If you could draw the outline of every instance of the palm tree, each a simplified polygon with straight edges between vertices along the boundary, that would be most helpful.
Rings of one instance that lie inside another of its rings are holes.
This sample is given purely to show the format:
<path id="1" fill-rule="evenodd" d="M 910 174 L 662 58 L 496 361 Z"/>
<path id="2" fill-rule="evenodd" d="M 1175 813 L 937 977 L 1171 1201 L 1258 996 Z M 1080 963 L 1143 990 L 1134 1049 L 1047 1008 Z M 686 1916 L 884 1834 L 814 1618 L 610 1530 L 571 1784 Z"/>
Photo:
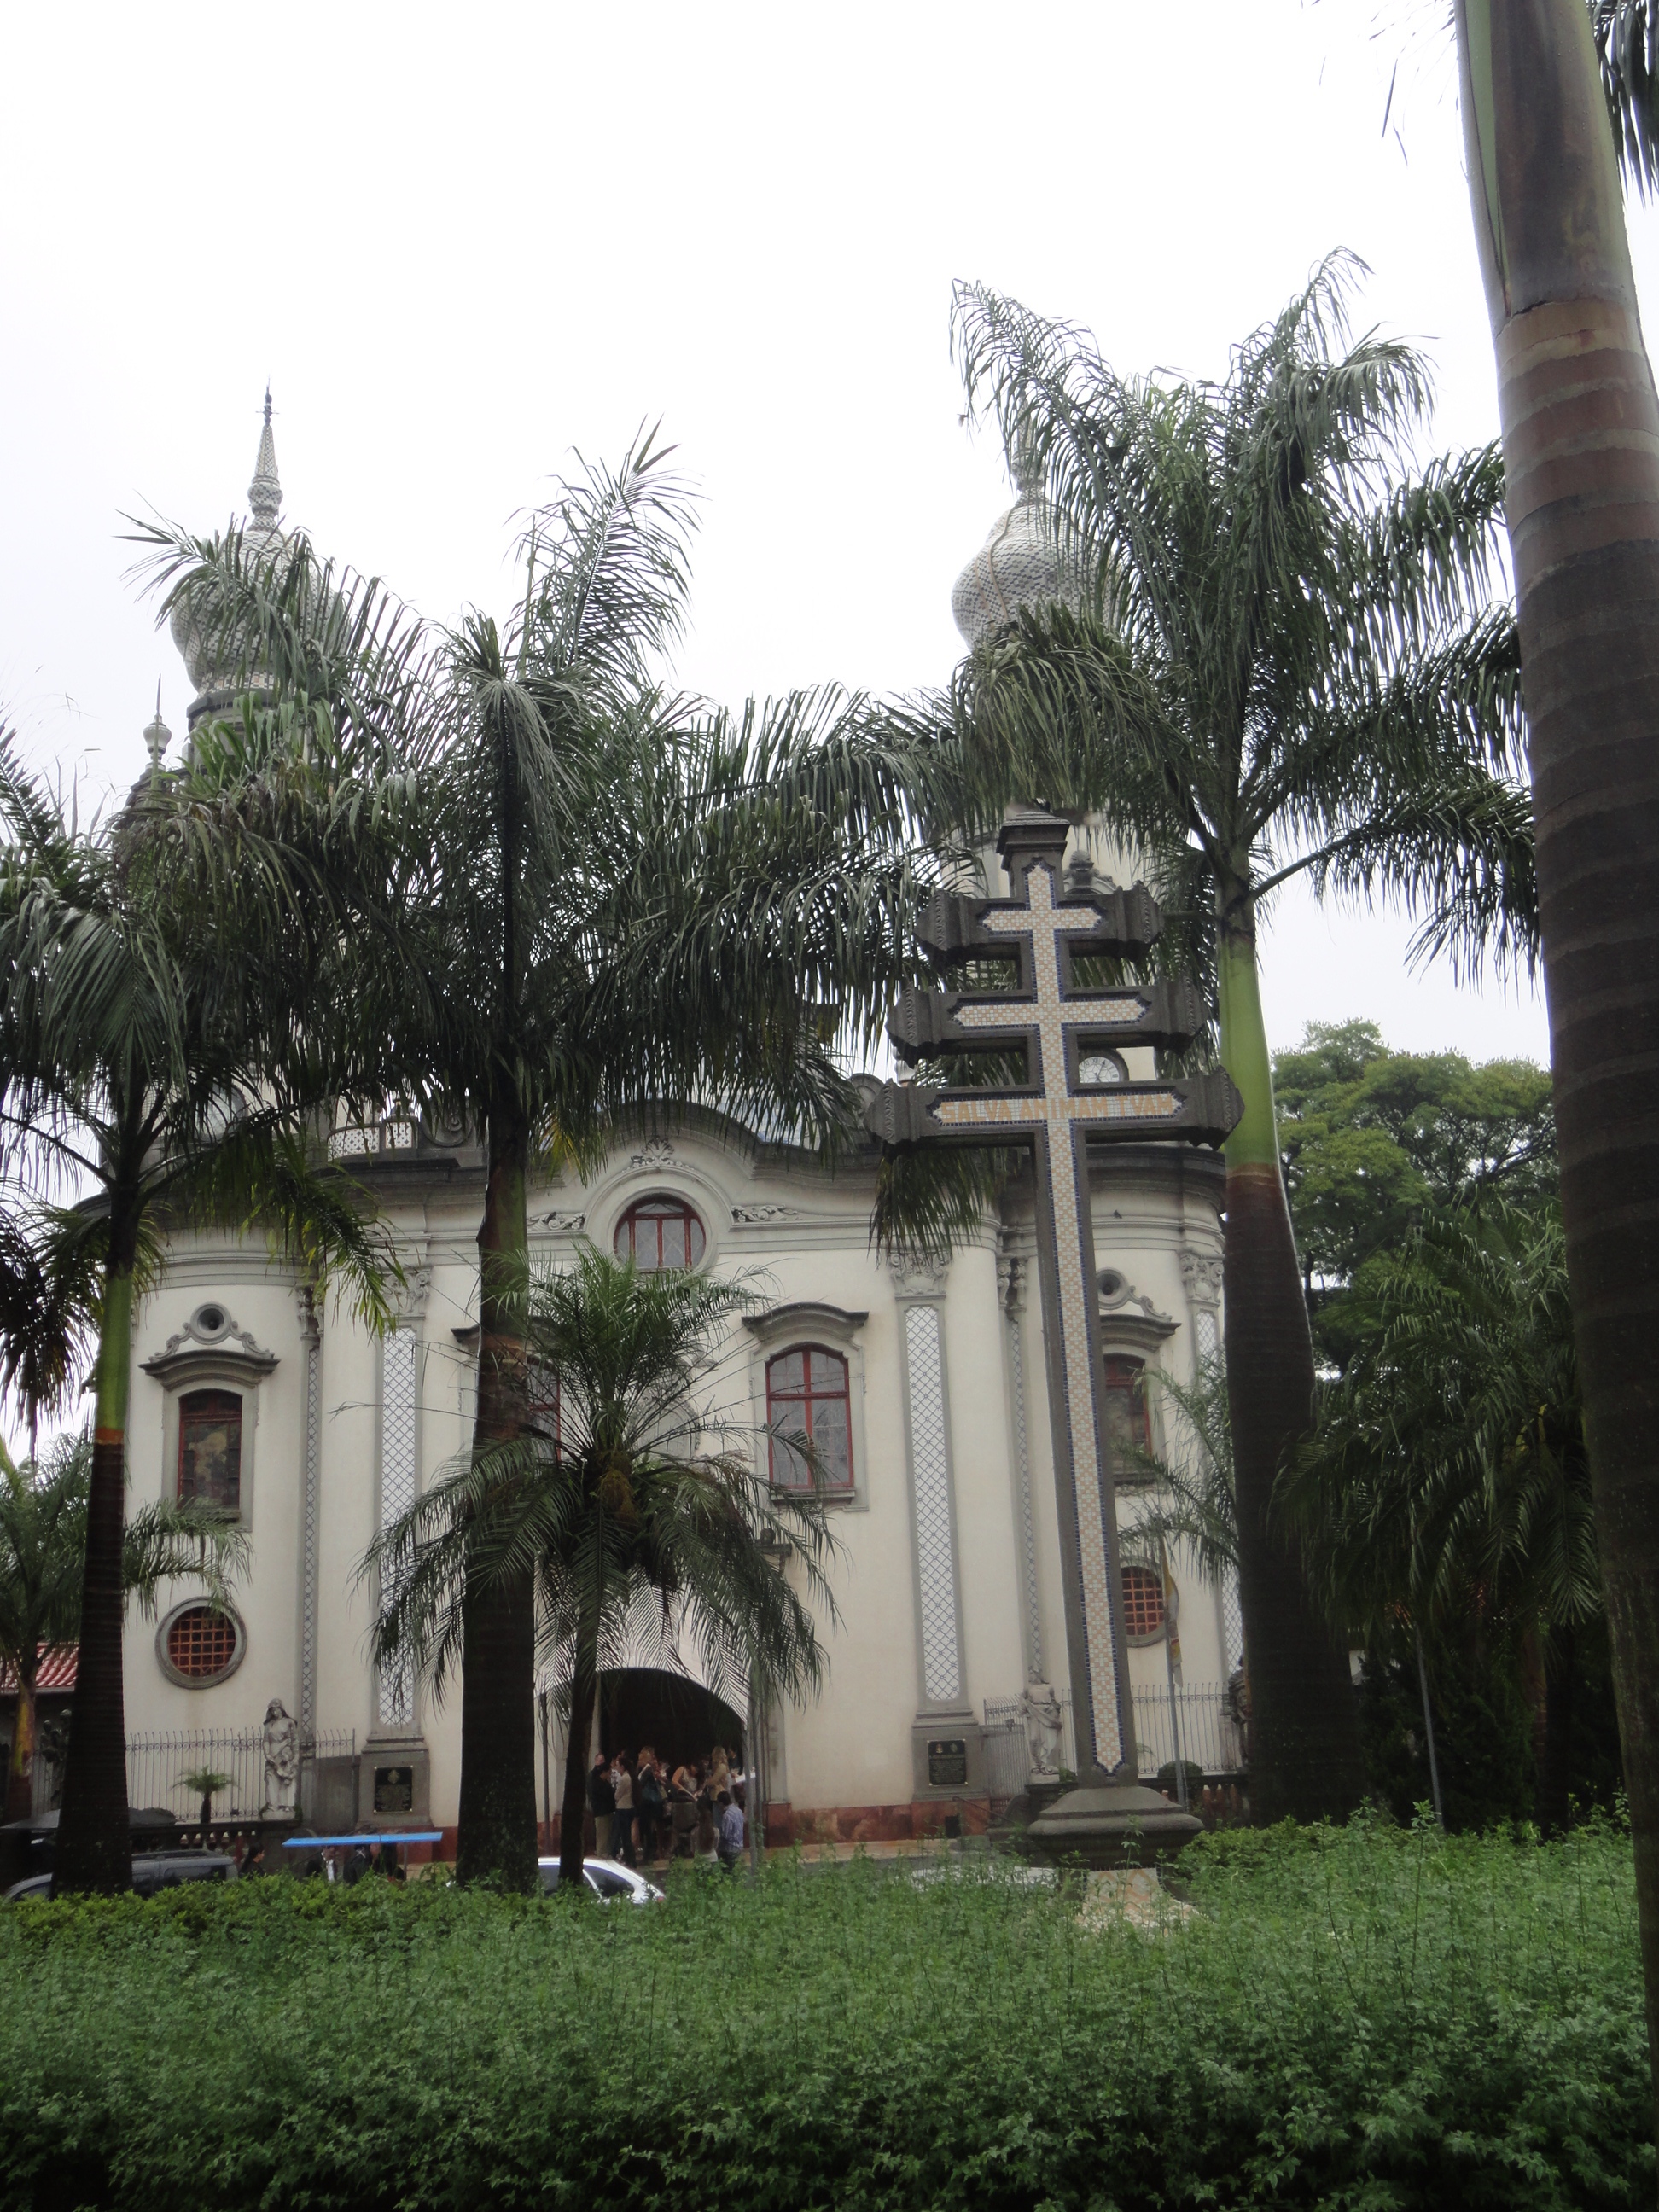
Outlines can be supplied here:
<path id="1" fill-rule="evenodd" d="M 158 530 L 150 538 L 167 597 L 258 692 L 234 724 L 195 735 L 209 789 L 186 782 L 179 804 L 216 844 L 228 837 L 281 879 L 303 866 L 325 884 L 349 847 L 359 890 L 339 939 L 381 950 L 353 984 L 349 1019 L 394 1041 L 398 1084 L 483 1133 L 488 1171 L 480 1232 L 480 1354 L 474 1449 L 480 1466 L 526 1431 L 526 1178 L 557 1150 L 590 1152 L 619 1118 L 694 1099 L 832 1150 L 858 1138 L 861 1101 L 842 1072 L 836 1045 L 872 1035 L 911 963 L 902 923 L 923 894 L 932 861 L 919 850 L 913 809 L 930 791 L 925 752 L 888 744 L 857 699 L 796 694 L 732 717 L 664 693 L 654 671 L 684 622 L 694 504 L 662 447 L 644 437 L 614 471 L 597 466 L 529 520 L 521 541 L 522 594 L 505 625 L 475 613 L 449 632 L 428 628 L 370 580 L 319 564 L 301 538 L 275 550 Z M 529 1888 L 535 1882 L 533 1591 L 498 1574 L 470 1601 L 463 1685 L 459 1872 Z M 223 789 L 256 794 L 227 812 Z"/>
<path id="2" fill-rule="evenodd" d="M 1471 206 L 1495 348 L 1537 818 L 1538 867 L 1566 1241 L 1624 1763 L 1635 1834 L 1650 2053 L 1659 2094 L 1659 1390 L 1649 1351 L 1659 1318 L 1647 1224 L 1659 1212 L 1659 1103 L 1638 1074 L 1659 1020 L 1659 806 L 1650 769 L 1659 724 L 1659 641 L 1651 618 L 1659 585 L 1659 404 L 1643 335 L 1620 199 L 1619 162 L 1642 189 L 1656 178 L 1652 10 L 1641 0 L 1540 0 L 1525 7 L 1457 0 L 1455 11 Z"/>
<path id="3" fill-rule="evenodd" d="M 1431 1219 L 1402 1248 L 1372 1262 L 1370 1292 L 1379 1328 L 1322 1407 L 1317 1432 L 1281 1483 L 1281 1503 L 1297 1530 L 1316 1586 L 1333 1617 L 1379 1649 L 1404 1620 L 1421 1639 L 1477 1623 L 1484 1636 L 1529 1656 L 1541 1640 L 1545 1664 L 1527 1667 L 1535 1687 L 1538 1825 L 1547 1833 L 1565 1826 L 1576 1631 L 1601 1613 L 1602 1601 L 1561 1222 L 1553 1210 L 1537 1217 L 1489 1200 L 1480 1211 Z"/>
<path id="4" fill-rule="evenodd" d="M 27 1820 L 31 1812 L 38 1663 L 46 1649 L 76 1644 L 80 1638 L 93 1449 L 90 1439 L 84 1435 L 58 1439 L 43 1467 L 32 1458 L 17 1467 L 0 1443 L 0 1659 L 17 1678 L 18 1707 L 5 1795 L 5 1820 Z M 145 1506 L 124 1528 L 120 1565 L 122 1594 L 152 1613 L 161 1583 L 191 1575 L 202 1577 L 212 1603 L 227 1602 L 227 1577 L 246 1565 L 246 1538 L 197 1501 L 162 1502 Z"/>
<path id="5" fill-rule="evenodd" d="M 71 1210 L 35 1208 L 34 1218 L 0 1213 L 0 1395 L 15 1397 L 28 1425 L 28 1459 L 36 1459 L 40 1417 L 60 1410 L 82 1379 L 89 1338 L 95 1328 L 97 1264 L 86 1218 Z"/>
<path id="6" fill-rule="evenodd" d="M 991 409 L 1024 477 L 1044 484 L 1073 600 L 1026 611 L 981 642 L 957 675 L 956 715 L 978 755 L 982 814 L 1015 795 L 1079 811 L 1097 807 L 1143 858 L 1176 927 L 1170 950 L 1213 973 L 1222 1057 L 1245 1103 L 1226 1149 L 1226 1359 L 1237 1474 L 1242 1604 L 1252 1662 L 1254 1809 L 1261 1820 L 1346 1812 L 1362 1787 L 1346 1659 L 1307 1596 L 1293 1549 L 1268 1522 L 1273 1481 L 1312 1418 L 1314 1373 L 1309 1322 L 1284 1186 L 1258 979 L 1257 918 L 1262 902 L 1297 873 L 1350 896 L 1393 893 L 1427 917 L 1419 943 L 1477 963 L 1485 950 L 1531 956 L 1534 884 L 1526 797 L 1519 783 L 1519 670 L 1510 612 L 1489 607 L 1504 483 L 1495 450 L 1413 465 L 1411 437 L 1430 406 L 1428 368 L 1407 346 L 1373 336 L 1350 343 L 1344 302 L 1357 264 L 1334 256 L 1278 318 L 1238 345 L 1222 384 L 1120 378 L 1083 331 L 1046 320 L 982 288 L 959 288 L 953 323 L 970 405 Z"/>
<path id="7" fill-rule="evenodd" d="M 1134 1521 L 1133 1530 L 1144 1547 L 1183 1544 L 1189 1547 L 1201 1571 L 1214 1583 L 1237 1572 L 1239 1564 L 1237 1503 L 1224 1361 L 1218 1355 L 1200 1360 L 1198 1374 L 1189 1385 L 1160 1372 L 1148 1372 L 1146 1383 L 1174 1410 L 1176 1448 L 1164 1454 L 1131 1445 L 1121 1474 L 1149 1477 L 1158 1487 L 1152 1502 Z"/>
<path id="8" fill-rule="evenodd" d="M 122 1662 L 125 1455 L 134 1311 L 161 1219 L 206 1218 L 235 1227 L 268 1226 L 314 1272 L 338 1263 L 362 1310 L 383 1314 L 379 1242 L 342 1187 L 319 1182 L 309 1165 L 302 1117 L 316 1103 L 314 1048 L 294 1018 L 309 1002 L 305 945 L 257 887 L 248 898 L 222 874 L 212 902 L 198 900 L 146 839 L 143 805 L 129 805 L 103 833 L 77 828 L 72 803 L 26 773 L 9 740 L 0 742 L 0 1170 L 70 1175 L 94 1194 L 85 1229 L 97 1264 L 99 1331 L 76 1697 L 53 1880 L 63 1889 L 114 1890 L 131 1886 Z"/>
<path id="9" fill-rule="evenodd" d="M 787 1577 L 792 1565 L 824 1613 L 836 1617 L 825 1568 L 833 1547 L 823 1507 L 814 1494 L 779 1492 L 693 1395 L 720 1360 L 722 1327 L 755 1303 L 742 1285 L 677 1269 L 647 1273 L 586 1246 L 569 1271 L 536 1283 L 527 1306 L 530 1356 L 548 1382 L 552 1409 L 537 1431 L 479 1456 L 434 1486 L 378 1540 L 365 1566 L 383 1595 L 374 1645 L 383 1664 L 414 1663 L 442 1691 L 465 1643 L 471 1593 L 503 1578 L 533 1588 L 538 1645 L 560 1668 L 568 1695 L 568 1731 L 562 1808 L 561 1881 L 580 1877 L 586 1750 L 600 1675 L 647 1646 L 653 1658 L 680 1668 L 680 1639 L 691 1638 L 715 1694 L 735 1696 L 756 1677 L 778 1693 L 798 1697 L 820 1683 L 825 1665 L 811 1611 Z M 811 1463 L 805 1437 L 787 1438 Z"/>

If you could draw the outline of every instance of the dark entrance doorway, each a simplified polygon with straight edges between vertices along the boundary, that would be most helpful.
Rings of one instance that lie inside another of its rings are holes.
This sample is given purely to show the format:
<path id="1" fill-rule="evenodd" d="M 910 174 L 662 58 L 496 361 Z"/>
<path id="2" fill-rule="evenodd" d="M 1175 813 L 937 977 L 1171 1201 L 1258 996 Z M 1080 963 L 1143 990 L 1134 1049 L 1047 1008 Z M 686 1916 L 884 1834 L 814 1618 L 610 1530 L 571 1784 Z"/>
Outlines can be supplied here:
<path id="1" fill-rule="evenodd" d="M 745 1746 L 743 1721 L 732 1708 L 702 1685 L 666 1670 L 630 1668 L 605 1674 L 599 1701 L 599 1746 L 609 1757 L 622 1749 L 635 1755 L 648 1744 L 672 1766 L 690 1759 L 707 1763 L 716 1743 L 726 1748 L 733 1773 L 744 1771 Z"/>

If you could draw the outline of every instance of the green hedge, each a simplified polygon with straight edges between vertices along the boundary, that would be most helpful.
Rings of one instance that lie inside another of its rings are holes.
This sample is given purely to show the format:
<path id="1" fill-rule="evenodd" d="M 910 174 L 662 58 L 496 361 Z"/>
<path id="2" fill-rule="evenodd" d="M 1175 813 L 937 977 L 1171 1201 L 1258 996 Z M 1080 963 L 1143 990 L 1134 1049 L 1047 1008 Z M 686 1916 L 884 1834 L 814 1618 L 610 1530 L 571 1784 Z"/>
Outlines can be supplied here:
<path id="1" fill-rule="evenodd" d="M 1166 1932 L 1080 1926 L 1073 1899 L 1033 1887 L 1004 1865 L 918 1881 L 869 1863 L 821 1872 L 777 1865 L 759 1887 L 696 1874 L 659 1910 L 588 1906 L 366 1881 L 349 1892 L 277 1879 L 154 1900 L 21 1905 L 0 1912 L 0 2203 L 10 2208 L 569 2207 L 1069 2207 L 1082 2212 L 1158 2206 L 1601 2206 L 1653 2201 L 1650 2106 L 1629 1843 L 1608 1826 L 1551 1845 L 1359 1827 L 1218 1837 L 1189 1851 L 1182 1870 L 1195 1914 Z"/>

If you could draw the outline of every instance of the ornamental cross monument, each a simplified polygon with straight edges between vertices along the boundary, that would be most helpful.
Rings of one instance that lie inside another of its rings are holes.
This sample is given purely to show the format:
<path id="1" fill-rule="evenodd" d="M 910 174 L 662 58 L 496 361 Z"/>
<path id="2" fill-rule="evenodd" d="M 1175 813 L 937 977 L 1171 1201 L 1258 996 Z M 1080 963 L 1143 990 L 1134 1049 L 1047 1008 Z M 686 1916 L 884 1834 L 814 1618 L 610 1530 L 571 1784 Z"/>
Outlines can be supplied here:
<path id="1" fill-rule="evenodd" d="M 1061 870 L 1069 824 L 1037 809 L 1010 809 L 997 841 L 1013 895 L 989 900 L 941 892 L 930 903 L 917 934 L 937 968 L 970 984 L 954 992 L 904 992 L 888 1030 L 896 1051 L 907 1062 L 948 1054 L 963 1079 L 946 1087 L 890 1083 L 870 1100 L 866 1126 L 894 1150 L 937 1142 L 1030 1146 L 1035 1156 L 1036 1221 L 1063 1568 L 1065 1618 L 1079 1764 L 1087 1797 L 1136 1781 L 1112 1474 L 1107 1438 L 1087 1148 L 1091 1142 L 1167 1139 L 1218 1146 L 1239 1119 L 1243 1102 L 1224 1070 L 1152 1083 L 1127 1080 L 1118 1047 L 1184 1047 L 1202 1026 L 1199 992 L 1184 978 L 1095 990 L 1079 988 L 1073 963 L 1092 953 L 1133 960 L 1156 941 L 1162 918 L 1146 888 L 1066 887 Z M 975 1084 L 973 1060 L 982 1055 L 986 1080 Z"/>

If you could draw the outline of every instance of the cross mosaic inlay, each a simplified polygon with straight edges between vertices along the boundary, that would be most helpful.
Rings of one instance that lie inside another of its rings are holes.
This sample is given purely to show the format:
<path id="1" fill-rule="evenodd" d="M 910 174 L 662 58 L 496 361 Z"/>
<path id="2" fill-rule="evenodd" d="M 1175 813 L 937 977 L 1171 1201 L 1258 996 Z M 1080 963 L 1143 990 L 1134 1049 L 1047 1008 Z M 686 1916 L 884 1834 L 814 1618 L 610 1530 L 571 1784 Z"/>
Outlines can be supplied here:
<path id="1" fill-rule="evenodd" d="M 1081 1765 L 1114 1775 L 1133 1770 L 1113 1492 L 1101 1400 L 1102 1363 L 1088 1170 L 1088 1141 L 1177 1138 L 1188 1143 L 1220 1144 L 1243 1110 L 1231 1081 L 1218 1069 L 1177 1081 L 1082 1083 L 1079 1071 L 1091 1049 L 1115 1075 L 1115 1047 L 1183 1045 L 1197 1032 L 1202 1014 L 1195 988 L 1180 979 L 1096 994 L 1068 988 L 1073 956 L 1081 951 L 1138 957 L 1158 936 L 1161 917 L 1143 886 L 1058 895 L 1068 824 L 1035 810 L 1011 810 L 997 843 L 1014 888 L 1009 900 L 936 897 L 919 934 L 941 968 L 1012 951 L 1019 969 L 1019 988 L 995 992 L 904 993 L 889 1030 L 901 1058 L 991 1049 L 1023 1053 L 1026 1082 L 981 1086 L 888 1084 L 869 1103 L 867 1126 L 895 1149 L 930 1142 L 1030 1143 L 1036 1157 L 1038 1264 L 1042 1285 L 1066 1588 L 1068 1651 Z"/>

